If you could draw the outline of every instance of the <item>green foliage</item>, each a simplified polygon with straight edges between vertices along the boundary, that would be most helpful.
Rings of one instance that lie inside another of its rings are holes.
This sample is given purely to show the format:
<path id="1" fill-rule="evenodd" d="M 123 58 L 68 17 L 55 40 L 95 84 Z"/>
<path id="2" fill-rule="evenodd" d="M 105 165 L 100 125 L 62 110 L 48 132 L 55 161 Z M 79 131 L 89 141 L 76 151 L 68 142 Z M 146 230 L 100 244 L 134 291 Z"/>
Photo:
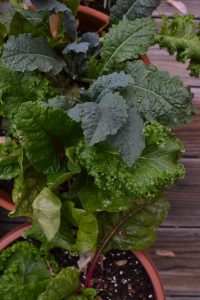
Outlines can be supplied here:
<path id="1" fill-rule="evenodd" d="M 80 4 L 80 0 L 62 0 L 59 2 L 61 2 L 67 5 L 72 11 L 75 16 L 78 10 L 78 8 Z"/>
<path id="2" fill-rule="evenodd" d="M 156 32 L 156 25 L 154 20 L 150 19 L 141 18 L 133 21 L 126 20 L 122 20 L 118 25 L 114 25 L 105 36 L 103 46 L 101 52 L 101 56 L 104 63 L 102 73 L 107 73 L 111 71 L 117 67 L 115 66 L 128 60 L 133 60 L 138 58 L 138 56 L 144 54 L 152 43 Z"/>
<path id="3" fill-rule="evenodd" d="M 43 37 L 38 37 L 32 38 L 30 34 L 22 34 L 17 37 L 11 37 L 7 42 L 4 47 L 4 52 L 2 57 L 3 61 L 10 69 L 21 72 L 39 70 L 45 73 L 51 71 L 56 74 L 62 71 L 63 65 L 63 61 L 56 54 Z"/>
<path id="4" fill-rule="evenodd" d="M 46 174 L 59 171 L 61 161 L 61 156 L 64 151 L 64 146 L 69 146 L 78 140 L 80 136 L 80 132 L 78 124 L 77 124 L 69 118 L 66 111 L 61 109 L 52 107 L 47 104 L 42 102 L 38 103 L 30 102 L 22 104 L 13 122 L 13 127 L 16 133 L 16 134 L 25 150 L 28 158 L 35 169 Z"/>
<path id="5" fill-rule="evenodd" d="M 123 90 L 122 94 L 127 101 L 130 107 L 132 107 L 136 109 L 144 119 L 149 121 L 156 120 L 165 125 L 172 127 L 180 126 L 190 121 L 193 112 L 192 101 L 192 93 L 183 84 L 179 77 L 170 77 L 168 73 L 160 71 L 155 67 L 151 65 L 147 67 L 141 60 L 133 63 L 127 63 L 125 67 L 125 72 L 133 77 L 133 82 Z"/>
<path id="6" fill-rule="evenodd" d="M 188 60 L 190 61 L 189 68 L 192 76 L 200 77 L 200 36 L 195 25 L 194 20 L 194 16 L 190 15 L 181 16 L 176 14 L 172 20 L 170 20 L 165 16 L 162 17 L 163 21 L 163 24 L 161 28 L 159 33 L 155 37 L 155 43 L 159 43 L 160 47 L 164 47 L 168 49 L 169 53 L 172 54 L 176 53 L 177 60 L 184 63 Z"/>
<path id="7" fill-rule="evenodd" d="M 121 19 L 126 18 L 130 20 L 143 17 L 149 17 L 156 8 L 156 7 L 160 5 L 161 1 L 162 0 L 125 0 L 127 1 L 121 0 L 117 0 L 116 4 L 111 8 L 110 17 L 111 24 L 112 23 L 118 23 Z"/>
<path id="8" fill-rule="evenodd" d="M 9 138 L 6 138 L 5 142 L 0 144 L 0 179 L 3 180 L 8 180 L 14 178 L 18 176 L 21 170 L 22 161 L 23 157 L 23 153 L 22 148 Z"/>
<path id="9" fill-rule="evenodd" d="M 104 145 L 100 145 L 89 147 L 85 142 L 81 142 L 77 148 L 77 155 L 81 165 L 85 167 L 89 175 L 93 177 L 96 185 L 103 190 L 112 192 L 115 196 L 122 197 L 126 196 L 130 197 L 135 196 L 136 198 L 147 199 L 151 199 L 158 195 L 162 189 L 166 188 L 174 184 L 175 181 L 184 175 L 184 167 L 176 162 L 183 151 L 183 146 L 170 132 L 170 130 L 156 123 L 146 126 L 144 133 L 145 135 L 145 149 L 130 169 L 122 160 L 119 154 L 108 147 Z"/>
<path id="10" fill-rule="evenodd" d="M 51 190 L 45 187 L 42 190 L 35 199 L 32 204 L 34 217 L 40 225 L 43 230 L 45 235 L 46 235 L 48 241 L 51 241 L 54 237 L 58 231 L 60 226 L 60 220 L 61 214 L 60 210 L 62 205 L 60 200 L 55 194 L 51 192 Z"/>

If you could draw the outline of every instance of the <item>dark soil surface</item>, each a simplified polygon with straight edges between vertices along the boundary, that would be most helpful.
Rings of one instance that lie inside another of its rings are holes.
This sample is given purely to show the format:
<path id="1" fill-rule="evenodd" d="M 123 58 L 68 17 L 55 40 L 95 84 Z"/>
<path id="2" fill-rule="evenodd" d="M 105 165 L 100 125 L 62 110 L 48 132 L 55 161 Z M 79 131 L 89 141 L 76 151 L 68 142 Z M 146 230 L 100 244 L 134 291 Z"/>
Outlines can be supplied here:
<path id="1" fill-rule="evenodd" d="M 98 10 L 108 14 L 109 12 L 108 5 L 105 9 L 104 4 L 104 0 L 82 0 L 81 3 L 81 4 L 86 5 L 90 7 Z M 111 6 L 115 4 L 116 2 L 116 0 L 113 0 L 109 2 L 111 3 L 110 4 Z M 108 3 L 109 1 L 109 0 L 107 1 Z"/>
<path id="2" fill-rule="evenodd" d="M 94 274 L 93 287 L 99 291 L 99 296 L 104 300 L 156 300 L 151 282 L 145 270 L 141 264 L 136 258 L 130 251 L 113 250 L 103 257 L 97 266 Z M 68 252 L 58 249 L 54 249 L 52 252 L 55 258 L 59 264 L 63 267 L 68 267 L 73 265 L 77 266 L 78 257 L 73 257 L 68 254 Z M 85 280 L 85 272 L 83 275 L 83 284 Z"/>

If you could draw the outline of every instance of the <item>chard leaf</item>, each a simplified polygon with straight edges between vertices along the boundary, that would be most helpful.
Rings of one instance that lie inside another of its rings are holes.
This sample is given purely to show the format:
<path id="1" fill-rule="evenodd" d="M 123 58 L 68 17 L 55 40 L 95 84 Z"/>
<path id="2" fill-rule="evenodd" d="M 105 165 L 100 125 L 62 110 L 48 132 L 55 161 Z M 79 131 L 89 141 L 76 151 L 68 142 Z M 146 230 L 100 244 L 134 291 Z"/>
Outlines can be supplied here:
<path id="1" fill-rule="evenodd" d="M 147 17 L 151 16 L 152 12 L 160 5 L 161 1 L 162 0 L 125 0 L 127 1 L 121 0 L 117 0 L 116 4 L 111 8 L 110 15 L 110 19 L 111 23 L 118 23 L 121 19 L 126 18 L 130 20 L 137 19 L 135 18 Z"/>
<path id="2" fill-rule="evenodd" d="M 55 237 L 55 236 L 59 229 L 60 225 L 60 218 L 61 214 L 60 212 L 61 206 L 61 202 L 58 197 L 54 194 L 49 189 L 45 187 L 42 190 L 36 198 L 32 204 L 34 216 L 38 222 L 41 226 L 49 242 L 50 241 Z"/>
<path id="3" fill-rule="evenodd" d="M 39 70 L 45 73 L 51 71 L 55 74 L 59 73 L 63 67 L 63 62 L 50 47 L 44 38 L 40 37 L 32 38 L 30 34 L 22 34 L 17 37 L 10 37 L 5 45 L 3 54 L 2 58 L 4 63 L 9 66 L 10 69 L 21 72 Z"/>
<path id="4" fill-rule="evenodd" d="M 79 285 L 79 279 L 80 275 L 79 270 L 74 267 L 69 267 L 61 270 L 48 284 L 46 288 L 46 291 L 40 295 L 37 299 L 38 300 L 60 300 L 67 299 L 67 297 L 78 289 Z"/>
<path id="5" fill-rule="evenodd" d="M 145 142 L 143 133 L 144 125 L 143 121 L 136 111 L 134 109 L 130 108 L 129 110 L 129 114 L 127 122 L 121 127 L 116 135 L 110 136 L 107 138 L 107 142 L 111 144 L 115 148 L 119 151 L 124 161 L 130 166 L 136 161 L 142 152 L 145 146 Z"/>
<path id="6" fill-rule="evenodd" d="M 3 180 L 9 180 L 14 178 L 18 176 L 21 171 L 23 157 L 23 153 L 22 148 L 9 138 L 6 138 L 5 142 L 2 144 L 0 144 L 0 179 Z"/>
<path id="7" fill-rule="evenodd" d="M 137 59 L 139 55 L 143 54 L 147 51 L 149 46 L 152 44 L 154 36 L 156 32 L 156 24 L 154 20 L 150 19 L 141 18 L 133 21 L 126 20 L 122 20 L 118 25 L 113 26 L 105 36 L 103 46 L 101 52 L 101 56 L 104 62 L 102 73 L 106 73 L 110 72 L 119 64 L 124 62 L 128 60 Z"/>
<path id="8" fill-rule="evenodd" d="M 108 191 L 119 197 L 134 197 L 140 199 L 152 199 L 158 195 L 163 189 L 172 186 L 176 181 L 178 179 L 182 178 L 185 172 L 183 165 L 178 163 L 178 159 L 183 152 L 183 147 L 180 141 L 172 135 L 169 129 L 157 123 L 154 123 L 146 126 L 144 131 L 145 139 L 145 148 L 140 156 L 130 169 L 122 160 L 117 152 L 115 152 L 107 146 L 100 144 L 90 147 L 85 142 L 80 142 L 77 148 L 77 158 L 81 165 L 85 167 L 89 175 L 92 176 L 97 187 L 103 190 Z"/>
<path id="9" fill-rule="evenodd" d="M 69 172 L 63 170 L 62 172 L 62 170 L 55 173 L 51 174 L 48 175 L 47 180 L 47 184 L 50 189 L 55 189 L 57 188 L 63 183 L 72 177 L 75 173 L 71 172 L 67 171 Z"/>
<path id="10" fill-rule="evenodd" d="M 176 77 L 170 77 L 168 73 L 160 71 L 155 66 L 146 66 L 141 60 L 134 63 L 127 63 L 124 71 L 133 77 L 134 82 L 132 83 L 123 90 L 122 94 L 130 106 L 136 109 L 144 119 L 150 121 L 157 120 L 162 124 L 174 127 L 184 124 L 190 121 L 193 113 L 192 100 L 192 94 L 184 85 L 180 78 Z"/>
<path id="11" fill-rule="evenodd" d="M 40 102 L 40 103 L 27 102 L 22 104 L 13 122 L 13 128 L 26 152 L 28 158 L 35 169 L 46 174 L 53 173 L 59 170 L 60 166 L 61 156 L 64 151 L 64 147 L 79 140 L 81 133 L 78 125 L 68 117 L 67 112 L 61 109 L 50 107 L 45 103 Z"/>
<path id="12" fill-rule="evenodd" d="M 74 120 L 78 122 L 82 121 L 82 126 L 84 134 L 90 146 L 94 144 L 105 140 L 108 135 L 112 135 L 116 134 L 119 129 L 123 126 L 126 121 L 128 117 L 127 111 L 128 107 L 125 102 L 123 98 L 117 93 L 111 94 L 108 94 L 98 103 L 87 102 L 82 104 L 77 105 L 69 111 L 69 116 Z"/>
<path id="13" fill-rule="evenodd" d="M 105 75 L 100 77 L 92 84 L 88 90 L 82 93 L 82 96 L 84 100 L 86 100 L 85 99 L 89 101 L 98 102 L 107 94 L 118 91 L 122 88 L 125 87 L 134 82 L 132 77 L 131 76 L 126 74 L 122 71 L 118 73 L 116 72 L 115 72 L 111 74 L 105 76 Z"/>
<path id="14" fill-rule="evenodd" d="M 142 210 L 134 214 L 127 222 L 123 224 L 108 245 L 106 251 L 114 248 L 125 250 L 141 250 L 149 248 L 156 240 L 156 232 L 158 227 L 163 221 L 166 217 L 168 212 L 168 202 L 164 196 L 158 196 L 160 197 L 153 202 L 154 203 L 146 204 Z M 116 214 L 108 213 L 104 213 L 99 217 L 100 237 L 101 243 L 115 227 L 127 214 L 127 213 L 120 213 Z"/>
<path id="15" fill-rule="evenodd" d="M 159 34 L 156 35 L 155 39 L 155 43 L 158 43 L 162 48 L 164 47 L 168 49 L 168 51 L 171 55 L 175 53 L 177 54 L 177 60 L 184 63 L 188 60 L 190 61 L 189 67 L 188 67 L 191 72 L 191 75 L 198 77 L 200 76 L 200 36 L 195 25 L 194 21 L 194 17 L 191 15 L 187 15 L 183 16 L 176 14 L 173 19 L 174 20 L 169 20 L 168 16 L 163 16 L 163 24 L 160 30 Z"/>
<path id="16" fill-rule="evenodd" d="M 37 0 L 32 0 L 32 1 L 36 7 L 37 11 L 53 11 L 55 13 L 60 12 L 64 12 L 70 9 L 64 4 L 56 0 L 41 0 L 43 1 Z"/>

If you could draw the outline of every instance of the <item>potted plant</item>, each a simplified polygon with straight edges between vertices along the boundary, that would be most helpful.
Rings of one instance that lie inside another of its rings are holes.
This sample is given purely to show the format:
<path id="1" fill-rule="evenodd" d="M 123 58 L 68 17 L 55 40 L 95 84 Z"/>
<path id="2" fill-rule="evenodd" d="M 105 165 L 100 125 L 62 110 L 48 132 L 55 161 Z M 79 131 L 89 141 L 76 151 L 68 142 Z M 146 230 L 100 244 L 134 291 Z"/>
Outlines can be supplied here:
<path id="1" fill-rule="evenodd" d="M 156 239 L 156 230 L 167 215 L 168 205 L 164 190 L 184 176 L 184 167 L 178 160 L 184 150 L 182 144 L 171 132 L 171 128 L 179 126 L 191 120 L 193 110 L 191 102 L 192 94 L 177 77 L 172 77 L 151 65 L 146 65 L 142 60 L 138 60 L 157 39 L 157 30 L 154 20 L 149 17 L 160 1 L 153 1 L 151 7 L 144 1 L 136 7 L 131 3 L 118 1 L 111 11 L 109 24 L 105 19 L 100 25 L 98 33 L 84 31 L 91 26 L 92 14 L 88 25 L 83 12 L 85 8 L 79 9 L 78 19 L 74 18 L 78 9 L 79 1 L 39 1 L 33 0 L 27 11 L 23 1 L 12 1 L 14 5 L 10 11 L 0 16 L 2 52 L 0 70 L 1 75 L 0 90 L 0 101 L 1 129 L 5 136 L 5 141 L 0 146 L 0 180 L 8 180 L 13 186 L 12 197 L 16 208 L 10 216 L 27 216 L 32 226 L 25 224 L 14 236 L 8 235 L 0 244 L 2 249 L 19 237 L 24 230 L 30 227 L 23 235 L 29 242 L 19 241 L 3 251 L 0 256 L 0 292 L 4 300 L 13 299 L 56 299 L 61 300 L 96 299 L 97 295 L 105 299 L 164 299 L 163 291 L 155 271 L 151 274 L 140 265 L 139 260 L 151 265 L 150 260 L 145 259 L 146 255 L 136 251 L 150 247 Z M 132 272 L 126 279 L 122 272 L 126 273 L 132 267 Z M 128 250 L 135 250 L 135 257 Z M 91 30 L 97 30 L 93 22 Z"/>

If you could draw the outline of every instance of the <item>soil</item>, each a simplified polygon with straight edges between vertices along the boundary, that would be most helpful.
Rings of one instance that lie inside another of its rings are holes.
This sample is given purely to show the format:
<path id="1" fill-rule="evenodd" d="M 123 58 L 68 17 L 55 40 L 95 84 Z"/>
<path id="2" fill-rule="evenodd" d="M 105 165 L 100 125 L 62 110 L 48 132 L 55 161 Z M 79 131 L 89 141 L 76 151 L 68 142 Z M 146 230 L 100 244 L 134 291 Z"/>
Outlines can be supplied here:
<path id="1" fill-rule="evenodd" d="M 94 278 L 92 287 L 96 288 L 99 292 L 98 294 L 102 300 L 156 300 L 152 285 L 150 280 L 144 268 L 131 251 L 113 250 L 103 257 L 97 266 L 94 274 Z M 77 266 L 78 256 L 74 257 L 70 256 L 67 252 L 57 248 L 53 250 L 52 249 L 52 253 L 61 267 Z M 83 285 L 86 277 L 86 270 L 82 276 Z"/>
<path id="2" fill-rule="evenodd" d="M 90 7 L 103 12 L 108 14 L 109 13 L 108 4 L 106 8 L 104 6 L 104 0 L 82 0 L 81 3 L 82 4 Z M 116 2 L 116 0 L 111 0 L 110 2 L 110 6 L 114 5 Z M 109 0 L 106 1 L 109 2 Z"/>

